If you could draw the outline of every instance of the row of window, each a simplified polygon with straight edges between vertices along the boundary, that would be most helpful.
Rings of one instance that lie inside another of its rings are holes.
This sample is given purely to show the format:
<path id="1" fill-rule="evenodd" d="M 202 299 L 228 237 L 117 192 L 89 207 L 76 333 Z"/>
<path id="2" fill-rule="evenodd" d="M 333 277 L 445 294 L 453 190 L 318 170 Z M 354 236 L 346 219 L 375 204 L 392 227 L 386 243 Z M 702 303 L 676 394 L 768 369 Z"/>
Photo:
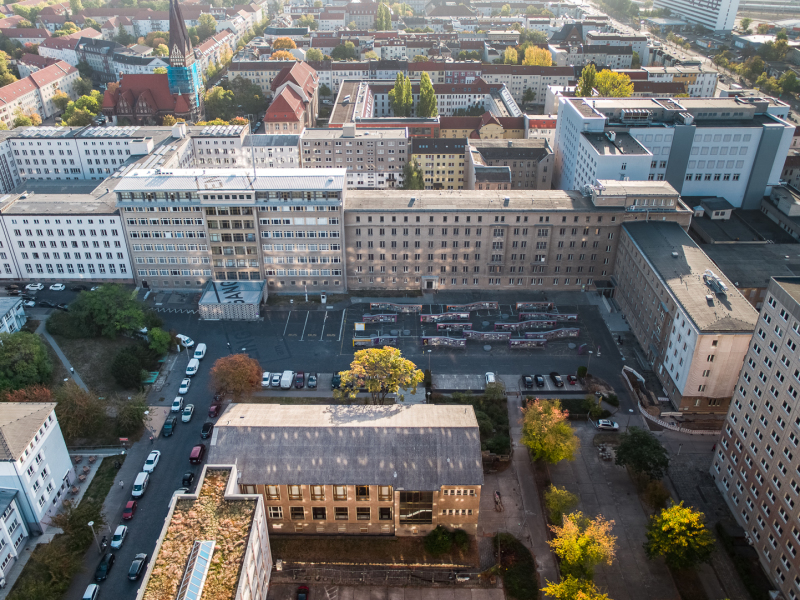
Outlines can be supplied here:
<path id="1" fill-rule="evenodd" d="M 93 274 L 97 272 L 105 275 L 107 267 L 109 274 L 117 274 L 117 266 L 112 263 L 106 265 L 102 263 L 95 264 L 89 263 L 85 266 L 81 262 L 74 265 L 69 262 L 66 266 L 66 273 L 70 274 L 74 274 L 77 267 L 77 273 L 86 273 L 88 268 L 88 273 Z M 26 273 L 31 274 L 34 272 L 34 266 L 36 274 L 44 274 L 46 269 L 47 274 L 65 274 L 64 265 L 59 263 L 55 265 L 49 263 L 45 265 L 38 264 L 32 265 L 25 262 Z M 127 273 L 127 265 L 119 263 L 119 273 L 123 274 Z"/>

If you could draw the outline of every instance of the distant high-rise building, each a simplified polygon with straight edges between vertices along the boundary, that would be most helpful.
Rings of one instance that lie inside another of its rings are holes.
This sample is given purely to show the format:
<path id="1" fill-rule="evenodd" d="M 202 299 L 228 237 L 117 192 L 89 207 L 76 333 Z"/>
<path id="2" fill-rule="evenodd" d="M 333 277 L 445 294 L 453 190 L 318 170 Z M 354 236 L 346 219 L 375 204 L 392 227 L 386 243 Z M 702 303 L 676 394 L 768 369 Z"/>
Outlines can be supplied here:
<path id="1" fill-rule="evenodd" d="M 167 69 L 170 91 L 174 94 L 183 94 L 189 98 L 192 120 L 197 121 L 201 120 L 204 114 L 203 97 L 204 90 L 199 70 L 195 58 L 190 38 L 185 23 L 180 6 L 177 0 L 170 0 L 170 13 L 169 65 Z"/>
<path id="2" fill-rule="evenodd" d="M 700 24 L 713 31 L 732 31 L 739 4 L 739 0 L 654 0 L 654 8 L 669 9 L 672 16 L 680 17 L 692 24 Z"/>

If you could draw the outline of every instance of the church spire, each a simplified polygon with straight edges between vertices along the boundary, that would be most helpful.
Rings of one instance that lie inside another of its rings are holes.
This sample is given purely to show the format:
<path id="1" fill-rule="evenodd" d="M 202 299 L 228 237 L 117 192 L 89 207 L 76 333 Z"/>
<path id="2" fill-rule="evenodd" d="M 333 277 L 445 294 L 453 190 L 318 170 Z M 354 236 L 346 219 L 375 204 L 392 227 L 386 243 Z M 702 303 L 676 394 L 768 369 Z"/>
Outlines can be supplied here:
<path id="1" fill-rule="evenodd" d="M 170 4 L 169 17 L 170 21 L 169 28 L 170 33 L 169 46 L 169 57 L 170 65 L 174 67 L 185 67 L 193 64 L 195 59 L 191 42 L 178 0 L 170 0 Z"/>

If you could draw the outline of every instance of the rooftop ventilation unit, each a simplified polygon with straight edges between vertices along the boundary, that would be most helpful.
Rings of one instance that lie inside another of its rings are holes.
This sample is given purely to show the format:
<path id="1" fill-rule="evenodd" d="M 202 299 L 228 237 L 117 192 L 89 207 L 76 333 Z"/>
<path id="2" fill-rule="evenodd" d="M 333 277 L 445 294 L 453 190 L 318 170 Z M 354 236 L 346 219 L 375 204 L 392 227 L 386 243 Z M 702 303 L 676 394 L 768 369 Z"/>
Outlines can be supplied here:
<path id="1" fill-rule="evenodd" d="M 703 279 L 706 285 L 713 291 L 717 294 L 725 295 L 728 289 L 728 288 L 716 274 L 710 270 L 707 269 L 703 275 Z"/>

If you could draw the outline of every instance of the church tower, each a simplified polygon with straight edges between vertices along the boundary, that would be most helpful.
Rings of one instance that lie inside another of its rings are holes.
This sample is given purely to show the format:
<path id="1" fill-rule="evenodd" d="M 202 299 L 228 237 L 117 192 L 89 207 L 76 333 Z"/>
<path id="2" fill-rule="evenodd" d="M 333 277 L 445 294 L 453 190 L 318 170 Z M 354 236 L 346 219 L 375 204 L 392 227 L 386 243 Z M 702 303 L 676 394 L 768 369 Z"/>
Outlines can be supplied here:
<path id="1" fill-rule="evenodd" d="M 204 114 L 203 99 L 204 92 L 201 75 L 198 69 L 193 49 L 178 0 L 170 0 L 169 53 L 169 67 L 167 68 L 170 91 L 174 94 L 182 94 L 187 98 L 191 109 L 192 120 L 196 122 L 203 119 Z"/>

